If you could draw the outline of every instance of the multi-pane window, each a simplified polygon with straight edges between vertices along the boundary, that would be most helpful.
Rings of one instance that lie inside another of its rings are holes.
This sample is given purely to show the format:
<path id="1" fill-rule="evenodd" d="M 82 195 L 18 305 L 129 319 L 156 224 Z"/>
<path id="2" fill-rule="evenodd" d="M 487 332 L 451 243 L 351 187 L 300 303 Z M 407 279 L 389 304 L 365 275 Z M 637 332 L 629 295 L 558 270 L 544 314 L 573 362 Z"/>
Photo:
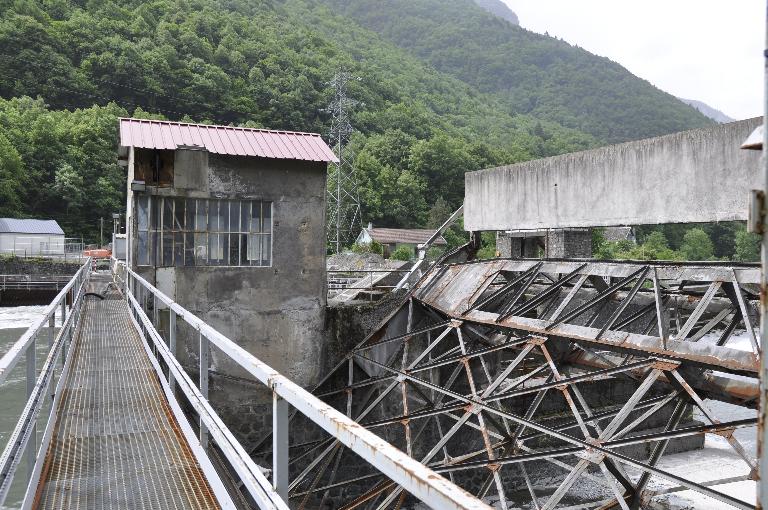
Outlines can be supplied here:
<path id="1" fill-rule="evenodd" d="M 137 200 L 138 265 L 151 265 L 160 267 L 183 266 L 272 266 L 272 202 L 262 201 L 139 196 Z"/>

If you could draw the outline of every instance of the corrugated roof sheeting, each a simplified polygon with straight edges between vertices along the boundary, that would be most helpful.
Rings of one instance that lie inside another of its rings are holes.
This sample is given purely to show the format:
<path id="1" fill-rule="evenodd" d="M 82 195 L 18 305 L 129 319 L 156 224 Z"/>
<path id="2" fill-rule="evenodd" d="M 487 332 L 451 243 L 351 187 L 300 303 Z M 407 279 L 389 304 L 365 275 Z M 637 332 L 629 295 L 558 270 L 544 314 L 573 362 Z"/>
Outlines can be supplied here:
<path id="1" fill-rule="evenodd" d="M 120 147 L 174 150 L 181 146 L 194 146 L 203 147 L 208 151 L 216 154 L 259 157 L 274 159 L 287 159 L 308 161 L 337 162 L 337 158 L 331 149 L 319 135 L 311 133 L 266 130 L 245 128 L 126 118 L 120 118 Z"/>
<path id="2" fill-rule="evenodd" d="M 380 243 L 395 243 L 422 244 L 428 241 L 434 232 L 434 230 L 424 229 L 402 229 L 380 228 L 366 228 L 365 230 L 368 232 L 372 239 Z M 434 243 L 436 245 L 446 245 L 447 243 L 443 237 L 439 236 Z"/>
<path id="3" fill-rule="evenodd" d="M 55 220 L 22 219 L 8 218 L 0 218 L 0 233 L 44 234 L 49 235 L 64 235 L 64 232 Z"/>

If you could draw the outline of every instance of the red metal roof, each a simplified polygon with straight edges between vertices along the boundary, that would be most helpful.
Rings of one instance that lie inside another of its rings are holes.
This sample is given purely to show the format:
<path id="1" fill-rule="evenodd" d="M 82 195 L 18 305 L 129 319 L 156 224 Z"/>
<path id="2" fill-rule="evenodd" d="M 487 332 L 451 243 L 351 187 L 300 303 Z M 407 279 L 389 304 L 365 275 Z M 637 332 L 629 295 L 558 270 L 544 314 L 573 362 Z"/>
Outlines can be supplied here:
<path id="1" fill-rule="evenodd" d="M 247 128 L 127 118 L 120 118 L 120 146 L 153 149 L 165 149 L 174 150 L 181 146 L 196 146 L 203 147 L 210 152 L 217 154 L 260 157 L 274 159 L 288 159 L 310 161 L 339 162 L 334 153 L 318 134 L 297 132 L 267 130 Z"/>
<path id="2" fill-rule="evenodd" d="M 434 230 L 426 229 L 405 229 L 383 228 L 364 228 L 374 241 L 384 244 L 396 243 L 411 244 L 422 244 L 427 242 L 434 232 Z M 433 243 L 435 245 L 447 245 L 447 241 L 440 235 Z"/>

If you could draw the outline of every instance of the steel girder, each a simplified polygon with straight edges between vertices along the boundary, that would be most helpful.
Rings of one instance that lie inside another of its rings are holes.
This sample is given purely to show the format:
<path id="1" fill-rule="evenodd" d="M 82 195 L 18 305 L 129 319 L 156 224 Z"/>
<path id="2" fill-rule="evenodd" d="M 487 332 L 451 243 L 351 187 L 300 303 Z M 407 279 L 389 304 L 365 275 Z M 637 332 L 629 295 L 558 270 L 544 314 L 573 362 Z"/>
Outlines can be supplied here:
<path id="1" fill-rule="evenodd" d="M 754 266 L 696 265 L 499 259 L 435 267 L 417 283 L 399 308 L 345 358 L 315 389 L 316 395 L 467 490 L 503 508 L 644 508 L 653 496 L 687 489 L 740 509 L 754 506 L 718 489 L 721 484 L 756 478 L 756 461 L 734 436 L 735 430 L 756 426 L 756 418 L 722 421 L 711 411 L 708 398 L 753 407 L 758 397 L 755 303 L 758 269 Z M 333 501 L 333 507 L 381 509 L 406 507 L 410 500 L 397 484 L 363 467 L 349 450 L 327 438 L 305 436 L 292 444 L 291 498 L 299 508 L 315 508 Z M 743 465 L 743 473 L 701 482 L 659 466 L 674 444 L 707 434 L 722 436 Z M 702 421 L 691 421 L 691 407 L 697 408 Z"/>

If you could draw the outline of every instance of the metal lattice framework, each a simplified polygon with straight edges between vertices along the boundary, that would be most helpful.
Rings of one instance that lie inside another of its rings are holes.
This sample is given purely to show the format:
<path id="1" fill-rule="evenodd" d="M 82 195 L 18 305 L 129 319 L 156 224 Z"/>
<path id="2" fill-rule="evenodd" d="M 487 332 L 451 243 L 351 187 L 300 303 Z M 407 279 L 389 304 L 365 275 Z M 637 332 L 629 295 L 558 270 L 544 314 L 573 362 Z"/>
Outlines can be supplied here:
<path id="1" fill-rule="evenodd" d="M 720 421 L 711 408 L 712 399 L 754 408 L 759 397 L 755 302 L 759 270 L 756 266 L 680 265 L 572 261 L 498 260 L 433 267 L 382 326 L 355 348 L 314 391 L 321 398 L 464 489 L 503 508 L 646 508 L 652 497 L 688 489 L 736 508 L 754 508 L 719 487 L 735 481 L 756 480 L 756 461 L 733 433 L 756 425 L 756 418 Z M 304 438 L 293 443 L 291 497 L 299 508 L 318 508 L 331 497 L 347 501 L 341 508 L 399 509 L 411 501 L 403 489 L 381 475 L 361 469 L 353 454 L 332 439 Z M 684 441 L 701 441 L 706 433 L 723 437 L 744 468 L 737 476 L 714 474 L 704 482 L 664 468 L 664 459 Z"/>
<path id="2" fill-rule="evenodd" d="M 331 145 L 340 162 L 329 165 L 328 182 L 328 215 L 327 228 L 328 242 L 334 246 L 334 252 L 339 253 L 345 244 L 350 243 L 361 227 L 361 213 L 357 182 L 353 165 L 354 155 L 349 147 L 349 140 L 353 130 L 349 117 L 349 112 L 358 102 L 348 97 L 347 84 L 352 78 L 351 73 L 340 69 L 329 84 L 334 89 L 334 97 L 327 110 L 332 116 L 331 126 L 328 136 Z"/>

